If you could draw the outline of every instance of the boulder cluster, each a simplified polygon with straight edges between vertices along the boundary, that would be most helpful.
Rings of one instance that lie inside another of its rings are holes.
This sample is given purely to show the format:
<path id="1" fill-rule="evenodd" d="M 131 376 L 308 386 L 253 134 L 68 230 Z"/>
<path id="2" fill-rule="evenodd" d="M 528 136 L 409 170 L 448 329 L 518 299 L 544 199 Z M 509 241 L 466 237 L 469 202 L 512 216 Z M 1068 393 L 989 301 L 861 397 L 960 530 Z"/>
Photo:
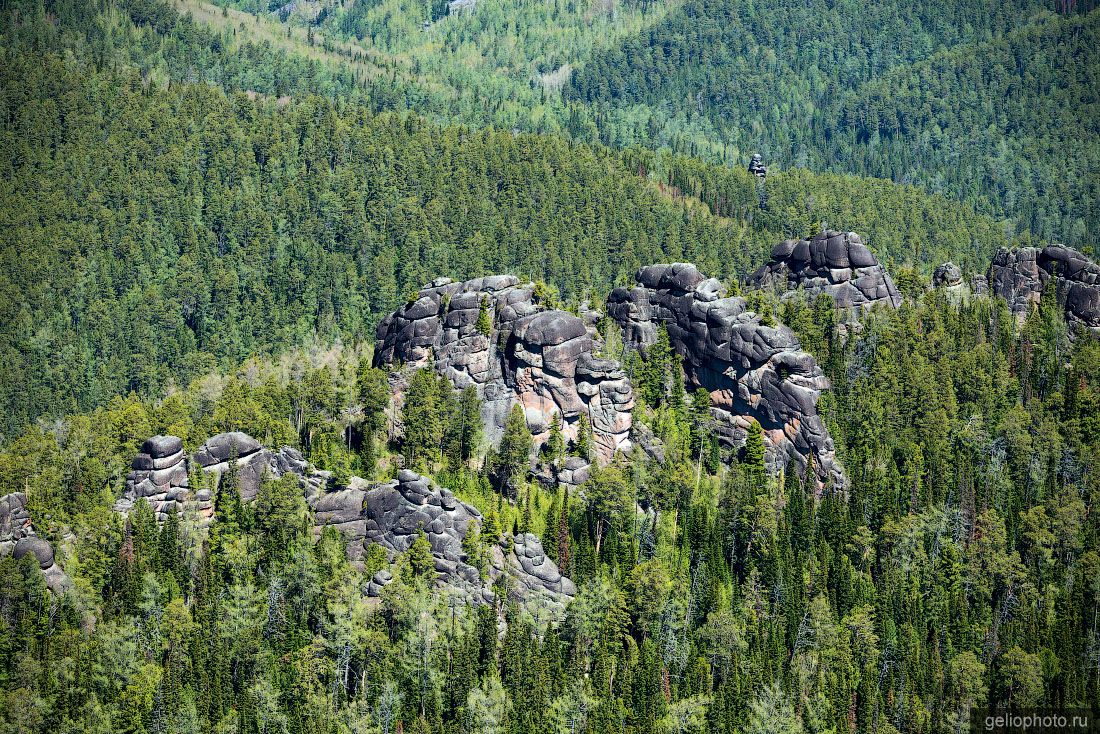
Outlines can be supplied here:
<path id="1" fill-rule="evenodd" d="M 131 471 L 128 475 L 122 499 L 116 505 L 117 510 L 127 513 L 137 499 L 144 498 L 149 502 L 159 521 L 163 521 L 174 506 L 181 515 L 188 499 L 193 499 L 198 513 L 208 519 L 213 513 L 212 494 L 208 489 L 200 490 L 194 498 L 190 498 L 190 488 L 187 456 L 180 437 L 159 435 L 147 439 L 131 463 Z"/>
<path id="2" fill-rule="evenodd" d="M 468 530 L 483 521 L 477 509 L 458 500 L 453 493 L 410 471 L 401 471 L 395 481 L 375 485 L 354 477 L 347 488 L 329 490 L 327 473 L 311 469 L 299 452 L 288 447 L 272 452 L 246 433 L 234 432 L 212 436 L 190 457 L 194 465 L 213 478 L 209 485 L 215 488 L 235 461 L 241 498 L 247 502 L 255 498 L 265 470 L 272 479 L 291 472 L 298 477 L 303 494 L 314 513 L 316 532 L 332 525 L 348 539 L 347 552 L 351 562 L 363 563 L 368 545 L 378 543 L 393 557 L 408 550 L 422 530 L 430 543 L 439 587 L 454 593 L 466 603 L 494 602 L 493 582 L 505 575 L 511 595 L 530 609 L 545 608 L 558 617 L 577 590 L 569 580 L 561 575 L 554 563 L 546 558 L 537 536 L 506 537 L 489 549 L 484 574 L 468 562 L 462 543 Z M 212 489 L 201 489 L 192 497 L 187 479 L 188 458 L 178 437 L 156 436 L 146 441 L 134 461 L 125 496 L 115 509 L 127 513 L 139 499 L 149 502 L 162 522 L 174 502 L 180 511 L 196 509 L 201 525 L 214 515 Z M 23 536 L 32 533 L 21 494 L 0 499 L 0 552 L 15 546 L 18 556 Z M 369 582 L 366 593 L 376 596 L 392 578 L 386 569 Z M 33 547 L 41 562 L 54 559 L 48 544 L 33 538 L 45 548 Z"/>
<path id="3" fill-rule="evenodd" d="M 996 254 L 990 267 L 988 277 L 992 291 L 1006 300 L 1011 311 L 1022 320 L 1028 313 L 1032 304 L 1038 304 L 1045 292 L 1051 292 L 1064 310 L 1067 321 L 1071 324 L 1079 324 L 1100 337 L 1100 267 L 1078 251 L 1061 245 L 1051 245 L 1041 249 L 1028 247 L 1011 250 L 1002 248 Z"/>
<path id="4" fill-rule="evenodd" d="M 503 576 L 511 596 L 531 610 L 544 609 L 558 618 L 577 591 L 574 586 L 545 555 L 539 539 L 533 535 L 506 536 L 489 547 L 484 572 L 471 563 L 463 546 L 465 535 L 482 524 L 482 517 L 476 508 L 461 501 L 448 489 L 439 487 L 426 478 L 403 469 L 395 481 L 373 486 L 357 485 L 342 491 L 319 494 L 310 499 L 318 530 L 328 525 L 337 528 L 348 540 L 348 554 L 353 561 L 363 561 L 368 544 L 379 544 L 391 558 L 408 551 L 422 531 L 430 544 L 436 573 L 436 584 L 469 604 L 494 603 L 493 584 Z M 376 573 L 367 587 L 367 594 L 377 597 L 392 578 L 391 571 L 384 569 Z"/>
<path id="5" fill-rule="evenodd" d="M 193 493 L 190 485 L 188 456 L 178 436 L 155 436 L 145 441 L 132 462 L 123 495 L 115 506 L 116 511 L 128 513 L 138 499 L 144 499 L 150 503 L 159 521 L 163 522 L 173 506 L 181 516 L 187 511 L 194 510 L 201 524 L 208 523 L 214 512 L 213 492 L 232 462 L 236 469 L 241 498 L 247 502 L 255 497 L 265 474 L 274 479 L 291 472 L 297 474 L 304 490 L 319 491 L 328 480 L 328 473 L 311 471 L 299 451 L 289 447 L 274 451 L 265 448 L 254 438 L 240 431 L 217 434 L 210 438 L 190 457 L 195 467 L 212 479 Z"/>
<path id="6" fill-rule="evenodd" d="M 844 233 L 830 230 L 808 239 L 783 241 L 773 248 L 770 261 L 757 270 L 750 278 L 750 285 L 757 288 L 777 291 L 783 299 L 801 290 L 811 299 L 822 293 L 831 296 L 839 308 L 869 309 L 879 303 L 894 308 L 900 307 L 902 299 L 889 274 L 855 232 Z"/>
<path id="7" fill-rule="evenodd" d="M 614 289 L 608 300 L 608 313 L 622 326 L 626 345 L 643 351 L 655 341 L 659 326 L 666 327 L 671 346 L 682 358 L 688 385 L 710 392 L 712 411 L 720 438 L 733 447 L 743 442 L 751 420 L 757 421 L 763 429 L 771 468 L 778 471 L 790 458 L 804 466 L 811 461 L 820 487 L 829 484 L 839 489 L 846 486 L 846 479 L 836 458 L 834 444 L 816 408 L 821 392 L 830 385 L 812 356 L 801 349 L 796 337 L 787 327 L 765 325 L 760 316 L 748 310 L 743 298 L 727 297 L 725 287 L 716 279 L 704 277 L 692 264 L 679 263 L 644 267 L 636 274 L 636 287 Z"/>
<path id="8" fill-rule="evenodd" d="M 29 554 L 33 555 L 44 575 L 48 587 L 55 592 L 59 592 L 71 585 L 69 578 L 55 561 L 54 547 L 45 539 L 37 536 L 27 506 L 26 493 L 16 492 L 0 497 L 0 556 L 11 554 L 18 560 Z"/>
<path id="9" fill-rule="evenodd" d="M 565 439 L 576 440 L 581 415 L 588 416 L 599 458 L 605 460 L 628 447 L 634 401 L 632 386 L 616 362 L 596 356 L 597 343 L 583 319 L 564 311 L 544 308 L 538 301 L 534 283 L 521 283 L 517 277 L 503 274 L 461 282 L 439 279 L 418 292 L 416 299 L 383 319 L 379 326 L 375 366 L 391 369 L 433 367 L 460 389 L 474 385 L 482 401 L 483 418 L 489 440 L 498 441 L 513 403 L 521 404 L 537 447 L 548 438 L 554 415 L 560 418 Z"/>

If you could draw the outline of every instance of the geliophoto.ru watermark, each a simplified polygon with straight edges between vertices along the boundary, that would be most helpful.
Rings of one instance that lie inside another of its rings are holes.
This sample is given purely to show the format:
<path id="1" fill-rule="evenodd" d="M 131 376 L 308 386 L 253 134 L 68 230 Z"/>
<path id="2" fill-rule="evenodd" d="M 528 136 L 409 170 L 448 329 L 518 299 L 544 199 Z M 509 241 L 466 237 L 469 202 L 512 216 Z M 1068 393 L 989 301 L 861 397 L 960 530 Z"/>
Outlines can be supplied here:
<path id="1" fill-rule="evenodd" d="M 996 734 L 1087 734 L 1100 734 L 1100 715 L 1095 711 L 1087 709 L 1021 709 L 1010 711 L 1000 710 L 978 709 L 971 712 L 971 732 L 984 732 Z"/>

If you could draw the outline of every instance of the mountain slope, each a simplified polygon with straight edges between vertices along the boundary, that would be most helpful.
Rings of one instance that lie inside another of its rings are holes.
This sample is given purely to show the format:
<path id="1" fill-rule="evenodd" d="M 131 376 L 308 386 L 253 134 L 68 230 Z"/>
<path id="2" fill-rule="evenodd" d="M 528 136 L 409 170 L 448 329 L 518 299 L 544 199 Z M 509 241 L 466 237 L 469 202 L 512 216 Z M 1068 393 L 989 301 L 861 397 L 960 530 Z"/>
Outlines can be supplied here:
<path id="1" fill-rule="evenodd" d="M 1097 11 L 1062 18 L 1043 12 L 1044 4 L 1024 2 L 985 6 L 947 1 L 909 5 L 890 3 L 786 3 L 775 0 L 747 5 L 723 0 L 694 0 L 653 29 L 587 61 L 563 92 L 567 98 L 629 110 L 657 107 L 682 116 L 700 115 L 716 126 L 718 136 L 745 156 L 760 150 L 769 163 L 884 177 L 915 184 L 972 204 L 994 215 L 1014 217 L 1016 229 L 1085 246 L 1097 222 L 1095 162 L 1100 146 L 1095 126 L 1099 67 L 1094 53 Z"/>

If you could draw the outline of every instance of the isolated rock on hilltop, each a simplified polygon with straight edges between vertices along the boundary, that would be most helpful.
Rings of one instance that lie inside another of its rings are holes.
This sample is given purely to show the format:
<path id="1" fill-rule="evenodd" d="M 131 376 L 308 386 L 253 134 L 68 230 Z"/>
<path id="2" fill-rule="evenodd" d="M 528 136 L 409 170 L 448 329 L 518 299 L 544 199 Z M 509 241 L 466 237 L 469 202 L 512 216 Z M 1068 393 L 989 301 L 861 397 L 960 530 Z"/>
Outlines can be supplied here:
<path id="1" fill-rule="evenodd" d="M 363 561 L 367 545 L 376 543 L 384 547 L 391 558 L 408 550 L 422 530 L 430 543 L 436 572 L 436 586 L 454 592 L 466 603 L 490 603 L 496 599 L 491 587 L 498 578 L 506 575 L 511 596 L 532 611 L 542 607 L 558 619 L 576 592 L 575 587 L 544 554 L 540 540 L 534 535 L 507 536 L 488 548 L 486 578 L 470 563 L 462 545 L 466 533 L 483 521 L 476 508 L 461 501 L 450 491 L 411 471 L 402 470 L 395 481 L 372 486 L 357 485 L 345 490 L 314 495 L 310 500 L 318 530 L 326 526 L 336 527 L 348 540 L 348 556 L 354 561 Z M 387 569 L 376 574 L 367 587 L 368 595 L 377 596 L 392 577 Z"/>
<path id="2" fill-rule="evenodd" d="M 33 554 L 45 577 L 47 586 L 54 592 L 61 592 L 71 584 L 70 579 L 56 562 L 54 548 L 47 540 L 37 536 L 27 505 L 26 495 L 22 492 L 16 492 L 0 497 L 0 556 L 11 554 L 18 560 L 29 554 Z"/>
<path id="3" fill-rule="evenodd" d="M 544 308 L 535 298 L 535 286 L 508 274 L 475 279 L 458 283 L 442 278 L 418 292 L 416 299 L 383 319 L 378 328 L 375 367 L 424 367 L 434 361 L 435 369 L 460 389 L 473 384 L 483 402 L 483 417 L 490 441 L 498 441 L 512 404 L 518 402 L 524 409 L 536 446 L 547 440 L 554 414 L 561 415 L 563 433 L 567 439 L 576 439 L 580 415 L 588 415 L 599 457 L 606 461 L 617 451 L 629 448 L 634 398 L 630 382 L 616 362 L 596 357 L 596 345 L 583 319 L 567 312 Z"/>
<path id="4" fill-rule="evenodd" d="M 1066 319 L 1071 324 L 1080 324 L 1100 337 L 1100 267 L 1079 251 L 1060 245 L 1051 245 L 1041 249 L 1028 247 L 1011 250 L 1003 248 L 995 254 L 989 270 L 989 281 L 992 292 L 1006 300 L 1011 311 L 1021 320 L 1027 315 L 1032 303 L 1039 303 L 1051 280 L 1052 292 L 1064 310 Z"/>
<path id="5" fill-rule="evenodd" d="M 688 384 L 710 391 L 712 412 L 722 429 L 721 438 L 729 445 L 740 445 L 753 418 L 763 427 L 770 465 L 776 471 L 791 457 L 804 466 L 810 456 L 820 485 L 830 481 L 837 489 L 846 486 L 846 479 L 836 458 L 834 444 L 816 408 L 821 392 L 830 385 L 811 355 L 801 350 L 794 334 L 784 326 L 766 327 L 757 314 L 748 311 L 743 298 L 726 297 L 726 290 L 716 279 L 704 277 L 692 264 L 679 263 L 644 267 L 636 275 L 636 287 L 615 289 L 609 297 L 608 312 L 624 329 L 624 341 L 631 347 L 643 350 L 655 341 L 660 324 L 666 326 L 672 348 L 682 357 Z"/>
<path id="6" fill-rule="evenodd" d="M 890 276 L 857 234 L 826 231 L 806 240 L 789 240 L 779 243 L 773 248 L 770 261 L 755 272 L 748 282 L 755 288 L 778 291 L 784 299 L 801 290 L 811 299 L 822 293 L 833 298 L 838 308 L 852 308 L 869 309 L 880 303 L 897 309 L 903 301 Z"/>

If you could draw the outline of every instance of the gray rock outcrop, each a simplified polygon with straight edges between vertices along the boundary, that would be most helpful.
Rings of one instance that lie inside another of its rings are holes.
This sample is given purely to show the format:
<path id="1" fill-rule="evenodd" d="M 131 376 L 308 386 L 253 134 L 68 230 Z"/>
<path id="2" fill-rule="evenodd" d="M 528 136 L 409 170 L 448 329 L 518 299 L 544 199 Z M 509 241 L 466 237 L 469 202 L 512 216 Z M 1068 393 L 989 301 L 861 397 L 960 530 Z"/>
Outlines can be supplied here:
<path id="1" fill-rule="evenodd" d="M 773 248 L 770 261 L 755 272 L 748 281 L 752 287 L 779 292 L 781 298 L 786 298 L 801 290 L 811 299 L 822 293 L 832 297 L 839 309 L 855 308 L 867 310 L 880 303 L 893 308 L 899 307 L 902 300 L 889 274 L 865 245 L 858 234 L 827 231 L 806 240 L 788 240 L 780 243 Z"/>
<path id="2" fill-rule="evenodd" d="M 643 267 L 636 276 L 637 285 L 631 289 L 617 288 L 610 294 L 607 311 L 623 327 L 625 344 L 643 350 L 655 341 L 660 324 L 666 327 L 672 347 L 681 356 L 688 386 L 708 389 L 720 439 L 730 447 L 742 444 L 751 420 L 757 420 L 763 429 L 771 467 L 776 471 L 790 458 L 805 466 L 810 456 L 820 485 L 830 482 L 838 489 L 846 487 L 846 479 L 835 455 L 834 444 L 817 410 L 819 395 L 830 385 L 811 355 L 802 351 L 794 334 L 784 326 L 765 326 L 758 315 L 747 310 L 744 298 L 727 297 L 725 289 L 717 280 L 705 278 L 692 264 L 677 264 Z"/>
<path id="3" fill-rule="evenodd" d="M 33 554 L 45 578 L 47 587 L 58 594 L 72 585 L 70 579 L 56 562 L 54 548 L 48 541 L 37 535 L 27 508 L 27 499 L 25 493 L 16 492 L 0 497 L 0 556 L 12 554 L 17 561 L 29 554 Z"/>
<path id="4" fill-rule="evenodd" d="M 762 155 L 758 153 L 752 155 L 747 171 L 752 174 L 760 178 L 765 178 L 767 174 L 766 166 L 764 165 Z"/>
<path id="5" fill-rule="evenodd" d="M 274 480 L 286 473 L 297 473 L 305 495 L 319 491 L 327 481 L 327 473 L 312 471 L 299 452 L 289 446 L 273 452 L 244 432 L 229 432 L 212 436 L 190 457 L 196 467 L 210 476 L 212 480 L 192 493 L 189 477 L 189 461 L 180 438 L 173 436 L 155 436 L 145 441 L 132 463 L 122 498 L 114 505 L 117 512 L 128 513 L 138 499 L 144 499 L 150 503 L 158 520 L 163 523 L 173 506 L 181 516 L 187 510 L 195 510 L 201 524 L 207 523 L 214 514 L 214 489 L 229 469 L 231 460 L 235 462 L 241 498 L 246 501 L 254 500 L 265 472 Z"/>
<path id="6" fill-rule="evenodd" d="M 1037 305 L 1048 288 L 1064 311 L 1067 322 L 1080 325 L 1100 337 L 1100 267 L 1077 250 L 1059 245 L 1051 245 L 1041 249 L 1028 247 L 1010 250 L 1003 248 L 996 253 L 989 270 L 988 279 L 992 292 L 1006 300 L 1011 311 L 1021 320 L 1027 315 L 1033 303 Z"/>
<path id="7" fill-rule="evenodd" d="M 460 389 L 473 384 L 483 402 L 483 416 L 489 440 L 498 441 L 512 404 L 522 405 L 537 447 L 548 438 L 554 414 L 561 416 L 563 433 L 568 440 L 575 440 L 581 414 L 589 417 L 599 457 L 607 461 L 616 451 L 628 449 L 634 397 L 629 381 L 616 362 L 596 357 L 596 344 L 583 319 L 564 311 L 547 309 L 537 303 L 534 286 L 508 274 L 455 283 L 441 278 L 419 292 L 415 300 L 383 319 L 378 328 L 375 366 L 393 370 L 398 367 L 421 368 L 434 362 L 435 369 Z M 483 308 L 491 324 L 486 334 L 477 325 Z M 395 402 L 401 402 L 399 381 Z"/>
<path id="8" fill-rule="evenodd" d="M 348 555 L 354 561 L 363 561 L 368 544 L 377 543 L 392 557 L 409 549 L 422 530 L 430 543 L 436 571 L 436 585 L 456 593 L 467 603 L 480 604 L 494 602 L 493 582 L 504 575 L 513 598 L 532 609 L 545 608 L 558 617 L 576 593 L 575 587 L 544 554 L 540 541 L 535 535 L 507 536 L 489 549 L 485 579 L 479 569 L 469 563 L 462 545 L 463 539 L 473 526 L 480 526 L 482 518 L 477 509 L 461 501 L 448 489 L 439 487 L 426 478 L 403 469 L 395 481 L 373 486 L 355 482 L 349 489 L 315 495 L 310 501 L 318 530 L 326 526 L 336 527 L 348 540 Z M 389 571 L 380 571 L 367 585 L 368 594 L 375 596 L 392 580 Z"/>

